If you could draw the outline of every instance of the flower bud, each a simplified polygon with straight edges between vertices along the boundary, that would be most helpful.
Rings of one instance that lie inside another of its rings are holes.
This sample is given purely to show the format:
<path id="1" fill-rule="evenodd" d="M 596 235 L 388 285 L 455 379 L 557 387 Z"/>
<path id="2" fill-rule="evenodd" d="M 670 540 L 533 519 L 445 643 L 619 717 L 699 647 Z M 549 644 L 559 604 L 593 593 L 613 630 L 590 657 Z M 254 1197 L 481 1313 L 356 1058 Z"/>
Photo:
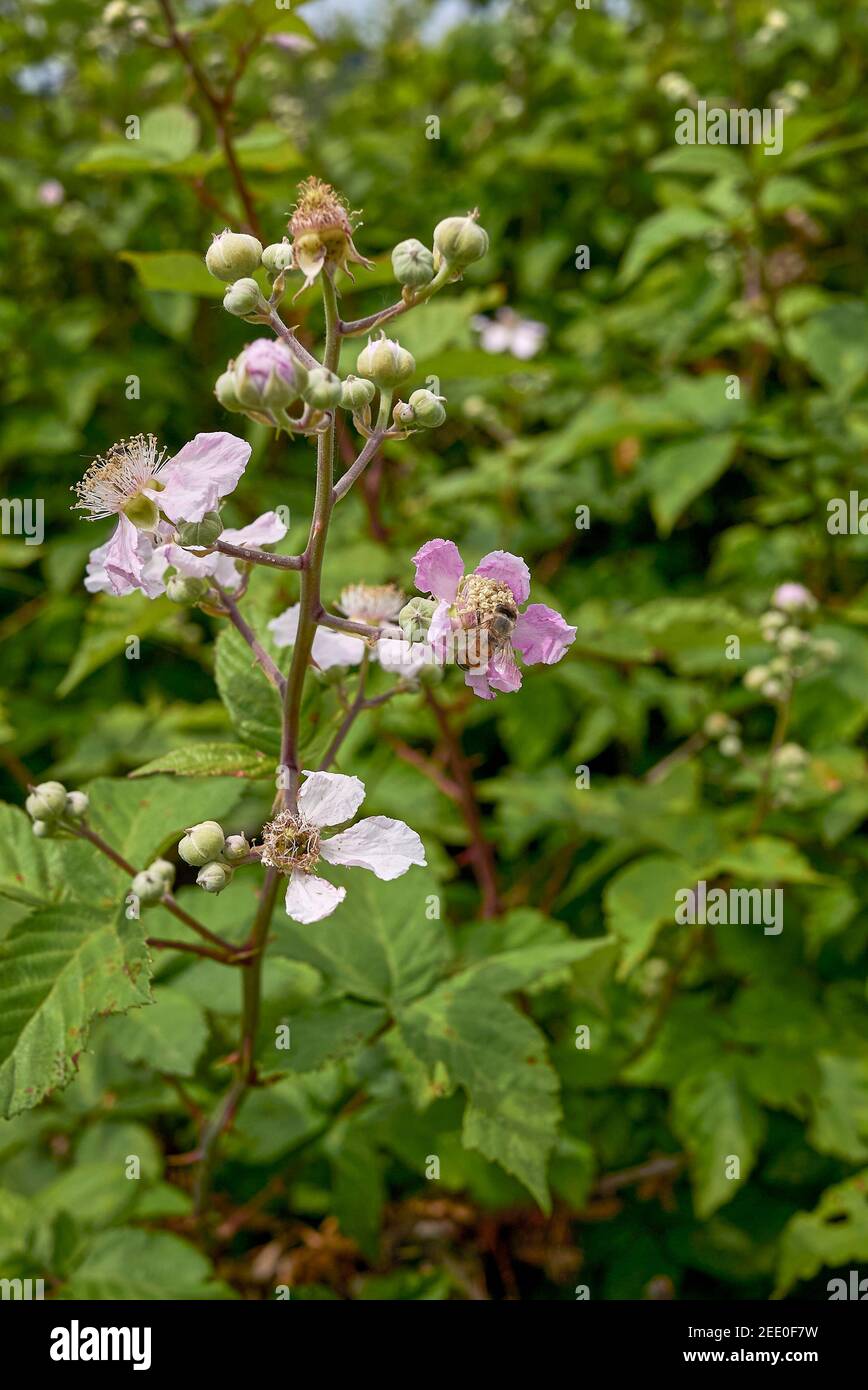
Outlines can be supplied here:
<path id="1" fill-rule="evenodd" d="M 33 835 L 39 838 L 54 838 L 57 834 L 57 826 L 54 820 L 48 821 L 37 819 L 32 824 Z"/>
<path id="2" fill-rule="evenodd" d="M 773 759 L 776 767 L 789 769 L 804 768 L 809 760 L 809 755 L 806 750 L 797 744 L 791 742 L 783 744 L 774 754 Z"/>
<path id="3" fill-rule="evenodd" d="M 50 781 L 37 785 L 25 800 L 25 808 L 33 820 L 48 821 L 54 820 L 62 815 L 66 809 L 67 792 L 65 787 L 57 781 Z"/>
<path id="4" fill-rule="evenodd" d="M 167 890 L 165 881 L 161 875 L 154 872 L 154 865 L 135 875 L 131 883 L 131 891 L 143 905 L 159 903 Z"/>
<path id="5" fill-rule="evenodd" d="M 735 757 L 741 752 L 742 746 L 742 741 L 736 734 L 728 734 L 720 740 L 719 746 L 719 750 L 722 755 L 726 757 Z"/>
<path id="6" fill-rule="evenodd" d="M 239 412 L 244 409 L 237 397 L 233 371 L 229 369 L 221 374 L 215 383 L 214 394 L 218 401 L 228 412 Z"/>
<path id="7" fill-rule="evenodd" d="M 243 409 L 268 410 L 280 410 L 297 400 L 307 380 L 307 372 L 285 345 L 272 339 L 260 338 L 249 343 L 230 366 L 236 398 Z"/>
<path id="8" fill-rule="evenodd" d="M 445 262 L 458 272 L 486 255 L 489 247 L 489 235 L 477 223 L 478 211 L 474 210 L 465 217 L 450 217 L 440 222 L 435 229 L 433 241 L 435 270 L 439 269 L 441 262 Z"/>
<path id="9" fill-rule="evenodd" d="M 234 316 L 245 317 L 254 313 L 266 306 L 257 282 L 251 278 L 242 278 L 227 286 L 223 300 L 223 307 Z"/>
<path id="10" fill-rule="evenodd" d="M 426 389 L 422 388 L 411 393 L 408 402 L 414 413 L 416 421 L 425 428 L 433 428 L 442 424 L 446 418 L 446 412 L 442 403 L 446 399 Z"/>
<path id="11" fill-rule="evenodd" d="M 392 413 L 393 420 L 396 426 L 403 429 L 410 429 L 417 423 L 415 413 L 411 405 L 405 402 L 399 401 L 394 406 Z"/>
<path id="12" fill-rule="evenodd" d="M 734 732 L 737 726 L 724 712 L 716 711 L 708 715 L 704 722 L 703 730 L 707 738 L 717 740 L 729 733 Z"/>
<path id="13" fill-rule="evenodd" d="M 410 643 L 426 641 L 432 616 L 438 605 L 437 600 L 427 599 L 420 596 L 415 596 L 402 608 L 398 616 L 398 622 L 404 637 Z"/>
<path id="14" fill-rule="evenodd" d="M 165 886 L 165 891 L 170 892 L 174 883 L 176 870 L 174 864 L 167 860 L 160 858 L 152 863 L 148 868 L 147 872 L 162 879 Z"/>
<path id="15" fill-rule="evenodd" d="M 761 693 L 765 698 L 771 702 L 779 701 L 785 693 L 783 683 L 773 679 L 765 682 L 761 688 Z"/>
<path id="16" fill-rule="evenodd" d="M 310 370 L 302 395 L 307 404 L 318 410 L 326 410 L 335 408 L 340 401 L 342 393 L 341 379 L 327 368 L 319 366 Z"/>
<path id="17" fill-rule="evenodd" d="M 421 288 L 429 284 L 434 276 L 434 260 L 432 252 L 414 237 L 398 243 L 392 251 L 391 260 L 393 271 L 399 284 L 413 288 Z"/>
<path id="18" fill-rule="evenodd" d="M 201 867 L 216 859 L 222 853 L 225 842 L 224 832 L 216 821 L 205 821 L 188 829 L 178 846 L 179 855 L 188 864 L 195 867 Z"/>
<path id="19" fill-rule="evenodd" d="M 208 892 L 219 893 L 231 882 L 234 872 L 230 865 L 217 861 L 207 863 L 199 870 L 196 881 L 198 885 Z"/>
<path id="20" fill-rule="evenodd" d="M 280 242 L 269 245 L 263 250 L 261 258 L 263 265 L 270 274 L 275 277 L 282 272 L 293 269 L 294 261 L 291 245 L 286 237 Z"/>
<path id="21" fill-rule="evenodd" d="M 817 601 L 813 594 L 803 585 L 797 582 L 787 582 L 777 587 L 772 597 L 772 603 L 778 609 L 786 613 L 791 613 L 813 611 L 817 606 Z"/>
<path id="22" fill-rule="evenodd" d="M 219 537 L 224 529 L 220 513 L 216 511 L 208 511 L 200 521 L 192 522 L 179 521 L 176 533 L 178 543 L 182 546 L 208 547 L 212 545 Z"/>
<path id="23" fill-rule="evenodd" d="M 412 355 L 400 346 L 397 341 L 387 339 L 383 331 L 380 339 L 370 340 L 359 356 L 357 366 L 360 373 L 371 380 L 378 388 L 389 390 L 398 385 L 415 371 L 415 361 Z"/>
<path id="24" fill-rule="evenodd" d="M 781 652 L 790 653 L 807 644 L 810 640 L 808 634 L 801 628 L 790 625 L 782 628 L 777 637 L 777 644 Z"/>
<path id="25" fill-rule="evenodd" d="M 343 381 L 342 386 L 340 403 L 341 407 L 354 413 L 360 413 L 370 404 L 375 394 L 376 388 L 373 382 L 351 374 Z"/>
<path id="26" fill-rule="evenodd" d="M 760 689 L 767 679 L 770 673 L 768 667 L 762 666 L 749 668 L 744 677 L 744 684 L 747 689 L 752 690 Z"/>
<path id="27" fill-rule="evenodd" d="M 208 581 L 203 578 L 189 577 L 177 573 L 170 576 L 166 583 L 166 596 L 172 602 L 180 605 L 195 604 L 199 602 L 208 591 L 209 586 Z"/>
<path id="28" fill-rule="evenodd" d="M 244 859 L 249 854 L 250 846 L 244 833 L 227 836 L 223 851 L 224 859 L 232 864 Z"/>
<path id="29" fill-rule="evenodd" d="M 263 254 L 261 244 L 255 237 L 245 234 L 235 233 L 227 229 L 214 237 L 205 257 L 206 265 L 210 273 L 216 278 L 225 282 L 236 282 L 240 277 L 251 276 L 259 265 Z"/>
<path id="30" fill-rule="evenodd" d="M 67 792 L 65 808 L 65 815 L 75 820 L 79 820 L 85 817 L 89 808 L 89 798 L 85 793 L 78 791 Z"/>

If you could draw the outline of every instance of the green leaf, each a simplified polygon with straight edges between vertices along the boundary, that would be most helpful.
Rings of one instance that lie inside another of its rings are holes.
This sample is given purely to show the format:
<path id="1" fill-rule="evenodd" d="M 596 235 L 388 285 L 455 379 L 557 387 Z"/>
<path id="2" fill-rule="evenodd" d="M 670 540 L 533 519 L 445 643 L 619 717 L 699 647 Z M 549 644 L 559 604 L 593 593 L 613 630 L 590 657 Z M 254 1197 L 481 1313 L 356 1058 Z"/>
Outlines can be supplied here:
<path id="1" fill-rule="evenodd" d="M 838 1268 L 863 1264 L 868 1260 L 868 1168 L 860 1173 L 826 1190 L 813 1212 L 794 1215 L 785 1227 L 780 1239 L 776 1284 L 773 1297 L 782 1298 L 798 1281 L 812 1280 L 823 1266 Z"/>
<path id="2" fill-rule="evenodd" d="M 344 998 L 311 1005 L 290 1016 L 290 1048 L 273 1050 L 263 1060 L 264 1066 L 275 1066 L 295 1072 L 305 1072 L 315 1070 L 350 1055 L 366 1042 L 388 1018 L 386 1009 Z"/>
<path id="3" fill-rule="evenodd" d="M 677 521 L 695 499 L 715 482 L 729 466 L 737 443 L 735 435 L 728 433 L 701 436 L 664 446 L 653 454 L 647 467 L 647 475 L 651 498 L 651 509 L 660 535 L 665 537 L 669 535 Z"/>
<path id="4" fill-rule="evenodd" d="M 199 782 L 177 779 L 171 776 L 156 776 L 145 781 L 98 779 L 88 785 L 91 825 L 136 869 L 142 868 L 180 836 L 187 827 L 205 819 L 220 820 L 229 813 L 243 792 L 243 784 L 236 778 L 207 778 Z"/>
<path id="5" fill-rule="evenodd" d="M 195 1300 L 229 1299 L 236 1296 L 227 1285 L 214 1279 L 209 1261 L 189 1243 L 172 1234 L 125 1227 L 101 1233 L 90 1243 L 83 1258 L 68 1281 L 55 1296 L 60 1299 L 97 1301 L 116 1300 L 134 1301 Z"/>
<path id="6" fill-rule="evenodd" d="M 15 925 L 0 946 L 0 1109 L 6 1117 L 35 1105 L 51 1091 L 67 1084 L 75 1074 L 77 1056 L 85 1049 L 91 1021 L 97 1015 L 116 1013 L 149 1002 L 149 963 L 140 923 L 122 918 L 111 920 L 79 906 L 39 911 Z"/>
<path id="7" fill-rule="evenodd" d="M 849 396 L 868 378 L 868 306 L 856 301 L 844 301 L 821 311 L 790 331 L 790 340 L 794 351 L 809 367 L 814 376 L 836 396 Z"/>
<path id="8" fill-rule="evenodd" d="M 77 166 L 77 172 L 88 174 L 118 174 L 142 171 L 154 171 L 170 167 L 187 159 L 196 148 L 199 137 L 199 122 L 194 113 L 177 104 L 167 104 L 142 115 L 138 138 L 125 138 L 94 146 Z"/>
<path id="9" fill-rule="evenodd" d="M 442 922 L 427 915 L 431 904 L 439 902 L 437 883 L 426 871 L 414 867 L 398 879 L 387 883 L 360 869 L 328 876 L 347 887 L 347 897 L 318 932 L 284 919 L 277 928 L 277 949 L 316 967 L 334 988 L 362 1000 L 394 1006 L 408 1001 L 429 988 L 443 973 L 451 952 Z"/>
<path id="10" fill-rule="evenodd" d="M 384 1163 L 364 1125 L 352 1118 L 336 1123 L 323 1145 L 331 1165 L 333 1178 L 333 1208 L 342 1232 L 356 1241 L 369 1260 L 376 1261 L 378 1254 L 381 1211 L 385 1200 Z"/>
<path id="11" fill-rule="evenodd" d="M 787 841 L 771 836 L 759 835 L 727 850 L 715 860 L 708 872 L 715 874 L 729 874 L 745 880 L 774 881 L 792 883 L 821 883 L 823 879 L 794 845 Z"/>
<path id="12" fill-rule="evenodd" d="M 752 1170 L 765 1130 L 763 1111 L 733 1072 L 714 1067 L 702 1072 L 694 1072 L 677 1083 L 673 1095 L 673 1129 L 687 1150 L 696 1213 L 700 1220 L 706 1220 L 721 1206 L 732 1198 Z M 726 1176 L 727 1166 L 734 1157 L 739 1160 L 739 1177 Z"/>
<path id="13" fill-rule="evenodd" d="M 145 289 L 152 291 L 184 293 L 206 298 L 221 298 L 226 286 L 208 272 L 203 258 L 190 251 L 136 252 L 123 251 L 118 258 L 132 266 L 140 282 Z"/>
<path id="14" fill-rule="evenodd" d="M 819 1053 L 818 1059 L 820 1074 L 820 1086 L 810 1097 L 813 1116 L 807 1136 L 812 1146 L 820 1152 L 838 1157 L 855 1164 L 865 1162 L 868 1157 L 868 1058 Z"/>
<path id="15" fill-rule="evenodd" d="M 166 599 L 151 600 L 142 594 L 134 594 L 122 600 L 110 595 L 98 594 L 90 602 L 86 610 L 84 628 L 70 664 L 57 688 L 57 695 L 63 698 L 95 671 L 124 652 L 132 634 L 140 641 L 158 630 L 165 623 L 177 621 L 177 609 Z"/>
<path id="16" fill-rule="evenodd" d="M 145 1009 L 136 1010 L 114 1021 L 110 1034 L 110 1042 L 122 1058 L 131 1063 L 143 1063 L 156 1070 L 183 1077 L 192 1076 L 206 1044 L 208 1031 L 204 1010 L 199 1003 L 179 991 L 161 985 L 157 988 L 154 1005 Z"/>
<path id="17" fill-rule="evenodd" d="M 431 1072 L 439 1072 L 451 1086 L 459 1085 L 468 1093 L 462 1128 L 463 1143 L 498 1164 L 524 1184 L 544 1211 L 551 1209 L 546 1174 L 548 1160 L 556 1142 L 560 1115 L 557 1077 L 546 1056 L 545 1038 L 531 1021 L 498 995 L 453 981 L 399 1012 L 401 1036 Z"/>
<path id="18" fill-rule="evenodd" d="M 608 928 L 623 944 L 622 958 L 617 974 L 620 979 L 625 978 L 650 950 L 662 925 L 675 922 L 676 891 L 693 886 L 690 870 L 682 860 L 663 855 L 649 855 L 627 866 L 614 875 L 606 887 L 604 900 Z"/>
<path id="19" fill-rule="evenodd" d="M 639 278 L 648 265 L 683 241 L 701 238 L 713 231 L 720 230 L 720 220 L 694 207 L 676 206 L 654 214 L 640 225 L 630 244 L 622 263 L 619 274 L 620 287 L 625 288 Z"/>
<path id="20" fill-rule="evenodd" d="M 249 647 L 235 630 L 226 628 L 220 633 L 216 646 L 215 677 L 218 691 L 237 733 L 241 739 L 264 752 L 279 755 L 280 747 L 281 710 L 278 695 L 259 668 L 253 664 Z"/>
<path id="21" fill-rule="evenodd" d="M 132 779 L 159 773 L 170 773 L 180 776 L 200 776 L 204 777 L 227 776 L 258 779 L 274 777 L 274 765 L 269 759 L 245 745 L 216 743 L 196 743 L 162 755 L 148 762 L 129 774 Z"/>

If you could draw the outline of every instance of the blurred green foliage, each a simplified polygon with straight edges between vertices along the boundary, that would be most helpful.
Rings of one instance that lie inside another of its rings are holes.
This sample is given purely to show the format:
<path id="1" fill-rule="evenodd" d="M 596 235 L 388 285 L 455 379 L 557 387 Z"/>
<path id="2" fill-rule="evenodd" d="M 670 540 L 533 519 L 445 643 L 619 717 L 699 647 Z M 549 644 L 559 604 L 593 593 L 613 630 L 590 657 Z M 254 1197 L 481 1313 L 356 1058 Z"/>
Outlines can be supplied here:
<path id="1" fill-rule="evenodd" d="M 214 962 L 158 957 L 154 1004 L 87 1027 L 88 1017 L 141 1001 L 140 946 L 116 915 L 124 878 L 78 845 L 35 848 L 20 812 L 3 809 L 0 1079 L 12 1075 L 24 1018 L 14 955 L 26 933 L 64 966 L 69 1025 L 42 1103 L 0 1126 L 0 1271 L 43 1278 L 65 1297 L 224 1297 L 293 1284 L 293 1296 L 570 1298 L 579 1281 L 597 1298 L 803 1295 L 823 1298 L 829 1273 L 868 1260 L 868 1019 L 865 1012 L 865 693 L 868 686 L 868 536 L 829 533 L 827 502 L 868 488 L 868 315 L 865 288 L 865 11 L 852 0 L 690 5 L 643 0 L 580 11 L 552 0 L 478 7 L 441 35 L 430 6 L 403 5 L 334 31 L 261 0 L 189 6 L 178 17 L 209 83 L 237 83 L 227 124 L 264 239 L 280 239 L 299 178 L 318 173 L 364 213 L 357 244 L 377 265 L 343 286 L 343 317 L 370 313 L 395 298 L 387 253 L 404 236 L 428 241 L 439 218 L 479 206 L 492 252 L 434 304 L 401 321 L 397 335 L 449 400 L 445 427 L 387 447 L 385 464 L 338 510 L 323 589 L 331 601 L 347 581 L 411 583 L 410 555 L 430 536 L 452 536 L 468 557 L 501 547 L 527 557 L 535 593 L 579 626 L 577 642 L 560 666 L 529 670 L 519 695 L 471 702 L 452 673 L 440 688 L 494 850 L 503 916 L 481 922 L 467 818 L 401 749 L 444 764 L 443 732 L 424 697 L 395 700 L 356 725 L 338 764 L 367 782 L 369 811 L 406 817 L 424 838 L 433 873 L 426 889 L 403 879 L 323 928 L 278 923 L 266 973 L 263 1039 L 288 1019 L 298 1040 L 285 1076 L 248 1098 L 218 1174 L 219 1269 L 197 1249 L 183 1169 L 165 1162 L 195 1144 L 195 1115 L 221 1092 L 238 1021 L 237 979 Z M 0 15 L 4 80 L 2 183 L 3 496 L 45 500 L 45 544 L 1 536 L 0 750 L 6 800 L 18 806 L 30 775 L 90 785 L 99 814 L 143 857 L 165 849 L 199 795 L 250 831 L 262 824 L 271 790 L 254 779 L 112 781 L 183 746 L 238 741 L 214 687 L 213 620 L 142 598 L 88 597 L 81 584 L 87 552 L 105 533 L 71 518 L 68 491 L 90 458 L 116 439 L 151 430 L 173 450 L 199 430 L 238 429 L 212 398 L 213 381 L 251 332 L 224 313 L 200 259 L 212 233 L 245 220 L 212 111 L 167 39 L 158 4 L 8 3 Z M 810 752 L 809 771 L 790 800 L 764 805 L 763 775 L 775 710 L 741 680 L 769 651 L 757 624 L 776 583 L 805 582 L 822 604 L 817 631 L 840 655 L 798 684 L 787 735 Z M 291 508 L 290 550 L 304 542 L 312 496 L 313 452 L 248 425 L 255 458 L 225 517 L 239 526 L 273 505 Z M 785 929 L 676 927 L 671 895 L 701 878 L 784 889 Z M 675 110 L 697 101 L 784 109 L 784 150 L 675 144 Z M 483 350 L 474 318 L 505 306 L 547 327 L 544 348 L 528 360 Z M 219 900 L 179 890 L 213 928 L 241 940 L 255 903 L 241 877 Z M 684 761 L 676 751 L 720 708 L 740 723 L 743 763 L 697 740 Z M 126 983 L 121 996 L 89 977 L 81 1000 L 69 973 L 94 957 L 114 961 Z M 378 934 L 400 945 L 397 983 L 384 987 L 372 942 Z M 250 590 L 275 613 L 298 595 L 287 576 Z M 302 334 L 319 332 L 319 296 L 308 291 L 292 311 Z M 334 1216 L 351 1247 L 325 1222 L 327 1256 L 310 1254 L 306 1231 Z M 233 1225 L 233 1212 L 263 1192 L 262 1223 Z M 443 921 L 418 917 L 425 892 L 443 896 Z M 495 1221 L 503 1259 L 488 1256 L 483 1222 Z M 328 722 L 331 687 L 307 713 Z M 142 660 L 123 659 L 128 635 L 141 637 Z M 140 1181 L 125 1178 L 127 1155 L 141 1156 Z"/>

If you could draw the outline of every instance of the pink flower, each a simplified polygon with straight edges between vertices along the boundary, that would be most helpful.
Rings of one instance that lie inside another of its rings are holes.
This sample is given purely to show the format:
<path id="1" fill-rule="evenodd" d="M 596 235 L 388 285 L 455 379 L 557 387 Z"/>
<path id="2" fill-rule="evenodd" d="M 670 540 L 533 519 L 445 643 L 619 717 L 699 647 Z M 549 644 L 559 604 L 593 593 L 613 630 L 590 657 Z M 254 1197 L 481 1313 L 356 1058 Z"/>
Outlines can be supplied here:
<path id="1" fill-rule="evenodd" d="M 482 559 L 472 574 L 466 574 L 460 553 L 454 542 L 438 538 L 425 543 L 414 557 L 417 587 L 440 601 L 433 614 L 427 638 L 441 664 L 453 653 L 465 672 L 465 681 L 480 698 L 491 699 L 498 692 L 511 692 L 521 687 L 521 675 L 513 654 L 518 650 L 526 664 L 553 664 L 559 661 L 575 638 L 577 628 L 569 626 L 560 614 L 543 604 L 532 604 L 520 611 L 530 594 L 530 573 L 523 559 L 504 551 L 491 552 Z"/>
<path id="2" fill-rule="evenodd" d="M 817 608 L 817 601 L 813 594 L 803 585 L 798 582 L 787 582 L 777 587 L 772 596 L 772 602 L 773 606 L 785 612 L 794 613 L 800 611 L 811 611 Z"/>
<path id="3" fill-rule="evenodd" d="M 262 863 L 287 874 L 286 912 L 294 920 L 307 925 L 331 914 L 346 896 L 346 889 L 337 887 L 312 872 L 314 865 L 321 860 L 336 865 L 366 868 L 382 880 L 392 880 L 404 874 L 413 865 L 426 866 L 424 847 L 418 834 L 403 822 L 380 816 L 363 819 L 338 834 L 323 839 L 321 830 L 351 821 L 365 798 L 365 784 L 355 777 L 325 772 L 305 772 L 306 780 L 300 789 L 297 815 L 284 809 L 263 830 Z"/>
<path id="4" fill-rule="evenodd" d="M 95 459 L 74 489 L 79 499 L 73 507 L 84 510 L 87 521 L 117 516 L 117 527 L 109 541 L 91 553 L 85 585 L 92 591 L 105 588 L 119 596 L 140 589 L 149 594 L 154 579 L 144 577 L 144 568 L 156 549 L 168 543 L 174 529 L 168 522 L 198 521 L 218 506 L 220 499 L 234 490 L 249 460 L 251 445 L 227 432 L 199 434 L 169 460 L 163 451 L 158 452 L 154 436 L 139 436 L 114 446 L 104 458 Z"/>

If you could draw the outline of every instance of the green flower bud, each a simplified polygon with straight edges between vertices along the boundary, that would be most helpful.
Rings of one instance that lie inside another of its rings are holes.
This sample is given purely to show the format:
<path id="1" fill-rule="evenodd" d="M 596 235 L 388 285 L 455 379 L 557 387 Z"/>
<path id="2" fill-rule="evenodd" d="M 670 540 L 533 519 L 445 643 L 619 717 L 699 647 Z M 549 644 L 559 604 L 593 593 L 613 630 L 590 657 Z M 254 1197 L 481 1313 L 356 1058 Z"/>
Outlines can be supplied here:
<path id="1" fill-rule="evenodd" d="M 436 600 L 415 596 L 401 610 L 398 616 L 398 622 L 404 637 L 410 643 L 426 641 L 432 616 L 438 605 Z"/>
<path id="2" fill-rule="evenodd" d="M 32 819 L 44 821 L 54 820 L 62 815 L 66 809 L 67 792 L 63 784 L 56 781 L 49 781 L 37 785 L 27 797 L 25 803 L 25 808 Z"/>
<path id="3" fill-rule="evenodd" d="M 237 397 L 234 375 L 231 369 L 222 373 L 218 378 L 214 387 L 214 394 L 218 401 L 228 412 L 239 412 L 244 409 Z"/>
<path id="4" fill-rule="evenodd" d="M 67 792 L 65 808 L 65 815 L 75 820 L 79 820 L 86 816 L 89 808 L 89 798 L 85 793 L 78 791 Z"/>
<path id="5" fill-rule="evenodd" d="M 223 853 L 225 860 L 233 864 L 247 857 L 250 847 L 244 833 L 227 836 L 225 843 Z"/>
<path id="6" fill-rule="evenodd" d="M 302 391 L 303 398 L 309 405 L 318 410 L 332 409 L 340 403 L 342 392 L 342 384 L 339 376 L 322 366 L 310 370 L 307 381 Z"/>
<path id="7" fill-rule="evenodd" d="M 131 892 L 145 905 L 158 903 L 162 898 L 167 890 L 165 881 L 161 875 L 154 872 L 154 865 L 135 875 L 131 883 Z"/>
<path id="8" fill-rule="evenodd" d="M 439 222 L 434 232 L 434 266 L 437 271 L 443 261 L 458 272 L 485 256 L 489 248 L 489 235 L 477 223 L 478 211 L 474 210 L 465 217 L 451 217 Z"/>
<path id="9" fill-rule="evenodd" d="M 208 581 L 203 578 L 187 577 L 177 573 L 170 576 L 166 583 L 166 595 L 169 600 L 180 605 L 195 604 L 199 602 L 208 591 L 209 586 Z"/>
<path id="10" fill-rule="evenodd" d="M 399 284 L 413 288 L 421 288 L 429 284 L 434 276 L 434 258 L 432 252 L 414 237 L 398 243 L 392 251 L 391 260 L 393 271 Z"/>
<path id="11" fill-rule="evenodd" d="M 405 402 L 398 401 L 393 408 L 392 415 L 395 425 L 403 429 L 410 429 L 417 423 L 415 414 L 411 405 Z"/>
<path id="12" fill-rule="evenodd" d="M 272 244 L 266 247 L 262 253 L 262 264 L 271 275 L 275 277 L 281 272 L 293 269 L 294 261 L 291 244 L 286 237 L 281 242 Z"/>
<path id="13" fill-rule="evenodd" d="M 210 273 L 216 278 L 225 282 L 235 282 L 241 277 L 250 276 L 259 265 L 263 254 L 261 243 L 254 237 L 246 234 L 235 233 L 227 229 L 214 238 L 205 256 L 206 265 Z"/>
<path id="14" fill-rule="evenodd" d="M 37 819 L 32 824 L 33 834 L 38 838 L 54 838 L 57 834 L 57 826 L 54 820 L 48 821 Z"/>
<path id="15" fill-rule="evenodd" d="M 220 513 L 216 511 L 208 511 L 200 521 L 194 522 L 179 521 L 176 532 L 178 543 L 182 546 L 190 546 L 203 547 L 211 546 L 219 537 L 224 529 Z"/>
<path id="16" fill-rule="evenodd" d="M 229 285 L 224 293 L 223 306 L 229 313 L 239 317 L 245 317 L 254 313 L 266 306 L 257 282 L 251 278 L 242 278 Z"/>
<path id="17" fill-rule="evenodd" d="M 205 863 L 198 873 L 196 881 L 198 885 L 208 892 L 219 893 L 231 882 L 234 871 L 229 865 L 218 861 Z"/>
<path id="18" fill-rule="evenodd" d="M 225 842 L 224 832 L 216 821 L 205 821 L 188 829 L 178 846 L 179 855 L 188 864 L 195 867 L 201 867 L 216 859 L 222 853 Z"/>
<path id="19" fill-rule="evenodd" d="M 148 868 L 148 873 L 161 878 L 165 886 L 165 891 L 170 892 L 174 883 L 176 870 L 174 864 L 167 860 L 160 858 L 152 863 Z"/>
<path id="20" fill-rule="evenodd" d="M 376 389 L 374 382 L 349 374 L 342 384 L 340 404 L 342 408 L 355 413 L 360 413 L 372 402 Z"/>
<path id="21" fill-rule="evenodd" d="M 371 380 L 380 389 L 390 390 L 415 372 L 415 361 L 412 355 L 400 346 L 397 341 L 387 339 L 383 331 L 378 339 L 369 341 L 358 357 L 357 366 L 360 373 Z"/>
<path id="22" fill-rule="evenodd" d="M 442 403 L 446 399 L 424 388 L 415 391 L 410 395 L 408 403 L 413 411 L 417 422 L 424 427 L 433 428 L 442 424 L 446 418 L 446 412 Z"/>

